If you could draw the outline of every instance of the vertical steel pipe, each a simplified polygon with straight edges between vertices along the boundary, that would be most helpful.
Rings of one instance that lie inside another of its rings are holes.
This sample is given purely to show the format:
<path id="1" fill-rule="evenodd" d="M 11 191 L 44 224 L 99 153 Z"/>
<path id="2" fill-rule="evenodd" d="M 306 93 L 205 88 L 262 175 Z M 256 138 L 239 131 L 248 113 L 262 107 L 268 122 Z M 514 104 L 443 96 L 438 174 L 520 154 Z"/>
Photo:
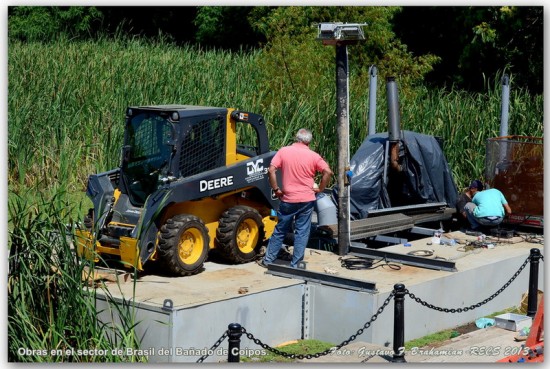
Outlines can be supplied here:
<path id="1" fill-rule="evenodd" d="M 373 64 L 369 69 L 370 82 L 369 83 L 369 109 L 368 130 L 368 134 L 370 135 L 376 133 L 376 116 L 377 100 L 376 102 L 377 94 L 377 67 Z"/>
<path id="2" fill-rule="evenodd" d="M 505 74 L 502 79 L 502 86 L 501 107 L 501 111 L 500 134 L 499 132 L 500 137 L 508 136 L 509 107 L 509 77 Z M 504 162 L 507 158 L 507 151 L 508 149 L 506 139 L 503 139 L 500 144 L 499 160 Z"/>
<path id="3" fill-rule="evenodd" d="M 347 46 L 344 44 L 336 44 L 336 89 L 337 111 L 338 158 L 338 173 L 337 177 L 338 191 L 338 255 L 347 255 L 349 248 L 350 234 L 349 203 L 350 189 L 347 184 L 346 177 L 347 168 L 349 168 L 349 86 L 348 57 Z"/>
<path id="4" fill-rule="evenodd" d="M 500 133 L 500 137 L 508 136 L 509 107 L 510 90 L 509 85 L 509 76 L 505 74 L 502 78 L 502 86 L 501 109 L 501 114 Z"/>
<path id="5" fill-rule="evenodd" d="M 392 142 L 396 142 L 401 140 L 400 116 L 399 107 L 399 101 L 397 89 L 397 84 L 394 77 L 387 77 L 387 90 L 388 112 L 388 130 L 389 140 Z"/>

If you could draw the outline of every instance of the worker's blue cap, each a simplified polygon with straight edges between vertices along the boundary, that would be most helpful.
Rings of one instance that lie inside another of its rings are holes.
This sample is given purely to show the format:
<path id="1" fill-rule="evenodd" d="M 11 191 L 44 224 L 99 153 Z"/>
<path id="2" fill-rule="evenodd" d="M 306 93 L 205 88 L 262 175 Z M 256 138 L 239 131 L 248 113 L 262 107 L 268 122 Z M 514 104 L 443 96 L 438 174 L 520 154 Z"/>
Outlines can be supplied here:
<path id="1" fill-rule="evenodd" d="M 479 180 L 473 180 L 470 185 L 469 188 L 474 189 L 474 188 L 478 190 L 478 191 L 482 191 L 484 188 L 483 183 Z"/>

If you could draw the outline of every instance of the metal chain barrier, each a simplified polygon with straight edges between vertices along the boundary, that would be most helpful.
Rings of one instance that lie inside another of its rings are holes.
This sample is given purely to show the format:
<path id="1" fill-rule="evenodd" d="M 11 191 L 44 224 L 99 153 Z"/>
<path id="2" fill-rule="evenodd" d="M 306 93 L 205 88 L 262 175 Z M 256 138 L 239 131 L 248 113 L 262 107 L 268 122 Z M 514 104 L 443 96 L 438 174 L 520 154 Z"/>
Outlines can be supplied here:
<path id="1" fill-rule="evenodd" d="M 240 334 L 245 334 L 247 338 L 264 349 L 281 356 L 292 359 L 307 359 L 318 358 L 332 353 L 347 345 L 353 341 L 359 336 L 365 332 L 384 310 L 396 294 L 396 290 L 394 289 L 370 320 L 364 324 L 362 328 L 358 329 L 356 333 L 351 335 L 349 338 L 338 345 L 322 352 L 311 354 L 289 354 L 270 346 L 266 344 L 242 327 Z M 478 303 L 462 308 L 442 308 L 429 303 L 417 297 L 407 289 L 404 290 L 404 293 L 409 295 L 411 299 L 424 306 L 434 310 L 447 313 L 460 313 L 475 309 L 491 301 L 506 289 L 520 274 L 533 257 L 531 254 L 519 268 L 513 276 L 497 291 L 493 295 Z M 223 334 L 210 349 L 207 354 L 198 359 L 196 363 L 202 363 L 210 354 L 216 350 L 229 334 L 229 330 L 226 330 Z M 544 261 L 543 255 L 537 255 L 537 257 Z M 365 362 L 373 357 L 369 357 L 362 361 Z"/>
<path id="2" fill-rule="evenodd" d="M 317 353 L 313 354 L 289 354 L 272 347 L 271 347 L 255 337 L 252 333 L 247 332 L 245 328 L 242 328 L 242 332 L 251 340 L 256 344 L 269 351 L 276 354 L 287 358 L 294 359 L 309 359 L 316 358 L 327 355 L 347 345 L 353 341 L 367 329 L 369 328 L 372 323 L 376 320 L 393 298 L 395 294 L 395 291 L 392 291 L 381 306 L 368 322 L 366 322 L 362 328 L 358 329 L 356 333 L 350 336 L 350 338 L 344 341 L 338 345 L 322 352 Z"/>
<path id="3" fill-rule="evenodd" d="M 212 346 L 208 351 L 208 353 L 200 357 L 196 362 L 198 363 L 202 363 L 205 359 L 209 357 L 211 352 L 214 352 L 220 345 L 228 336 L 229 332 L 229 330 L 226 330 L 220 338 Z"/>
<path id="4" fill-rule="evenodd" d="M 516 279 L 526 266 L 529 262 L 531 260 L 531 256 L 529 256 L 512 277 L 509 281 L 504 284 L 499 290 L 492 295 L 481 302 L 462 308 L 444 308 L 433 305 L 417 297 L 406 289 L 405 293 L 409 295 L 411 299 L 424 306 L 437 311 L 449 313 L 460 313 L 475 309 L 489 302 L 496 297 L 501 293 Z"/>

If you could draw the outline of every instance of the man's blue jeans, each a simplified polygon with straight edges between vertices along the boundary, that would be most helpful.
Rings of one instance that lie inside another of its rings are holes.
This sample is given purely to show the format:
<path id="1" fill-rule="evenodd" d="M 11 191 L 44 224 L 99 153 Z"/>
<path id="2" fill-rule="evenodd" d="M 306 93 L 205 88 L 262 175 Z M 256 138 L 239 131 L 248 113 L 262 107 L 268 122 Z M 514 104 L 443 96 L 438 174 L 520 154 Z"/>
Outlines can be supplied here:
<path id="1" fill-rule="evenodd" d="M 470 223 L 472 230 L 478 230 L 482 226 L 490 227 L 497 226 L 503 221 L 503 218 L 499 216 L 487 217 L 480 217 L 482 218 L 475 217 L 473 213 L 476 207 L 475 203 L 470 202 L 465 205 L 464 209 L 466 212 L 467 218 Z"/>
<path id="2" fill-rule="evenodd" d="M 292 231 L 292 226 L 294 222 L 295 233 L 293 253 L 293 257 L 290 266 L 295 268 L 299 262 L 303 260 L 305 251 L 309 238 L 311 227 L 312 214 L 314 207 L 314 201 L 297 203 L 289 203 L 281 201 L 277 212 L 278 218 L 278 222 L 275 228 L 274 232 L 269 241 L 264 261 L 266 265 L 274 262 L 278 255 L 282 246 L 284 237 L 287 233 Z"/>

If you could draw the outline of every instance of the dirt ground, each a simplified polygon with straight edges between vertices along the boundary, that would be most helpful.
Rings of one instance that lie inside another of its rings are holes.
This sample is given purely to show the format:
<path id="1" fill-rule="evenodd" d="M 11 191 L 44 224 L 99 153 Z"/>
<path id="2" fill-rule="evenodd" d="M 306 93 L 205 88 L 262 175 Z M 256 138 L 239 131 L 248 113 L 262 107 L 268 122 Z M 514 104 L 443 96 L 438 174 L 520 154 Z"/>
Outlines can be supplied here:
<path id="1" fill-rule="evenodd" d="M 453 332 L 457 332 L 459 334 L 452 335 L 453 338 L 456 337 L 472 332 L 479 330 L 474 321 L 466 324 L 456 327 L 452 329 Z M 444 341 L 436 342 L 427 345 L 427 347 L 434 347 L 434 348 L 442 346 L 447 344 L 452 338 L 449 339 Z"/>
<path id="2" fill-rule="evenodd" d="M 476 326 L 475 322 L 472 322 L 455 328 L 453 330 L 459 333 L 459 334 L 463 334 L 471 332 L 480 329 Z"/>

